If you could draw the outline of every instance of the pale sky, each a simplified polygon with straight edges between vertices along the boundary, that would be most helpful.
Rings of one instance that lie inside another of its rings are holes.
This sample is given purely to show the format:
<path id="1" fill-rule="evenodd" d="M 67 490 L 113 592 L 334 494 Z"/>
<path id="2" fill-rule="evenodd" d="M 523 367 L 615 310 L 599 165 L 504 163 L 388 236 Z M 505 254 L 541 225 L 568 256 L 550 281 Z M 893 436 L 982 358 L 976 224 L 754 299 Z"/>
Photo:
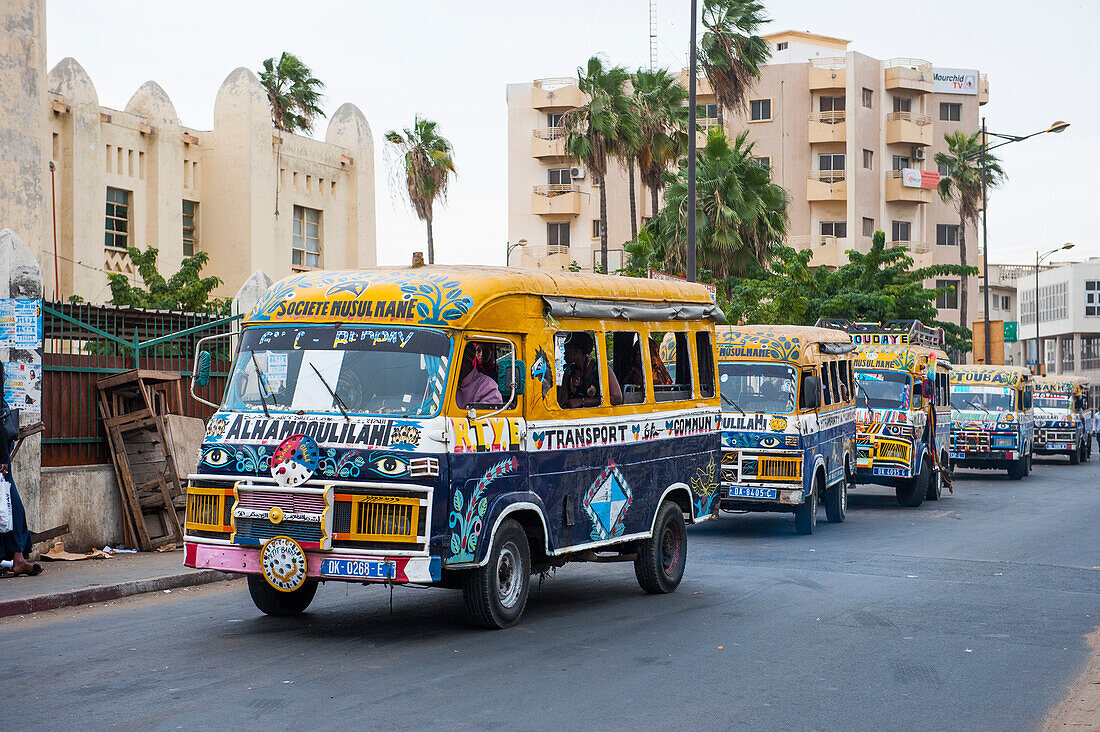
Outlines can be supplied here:
<path id="1" fill-rule="evenodd" d="M 575 75 L 577 66 L 595 52 L 631 68 L 648 65 L 648 0 L 558 0 L 538 3 L 473 1 L 249 2 L 190 0 L 186 3 L 70 0 L 47 0 L 48 66 L 71 55 L 89 72 L 102 105 L 121 109 L 143 81 L 156 80 L 169 94 L 184 125 L 210 130 L 216 92 L 226 76 L 239 65 L 257 70 L 264 59 L 288 50 L 300 56 L 326 85 L 325 111 L 330 113 L 347 100 L 361 107 L 373 130 L 376 148 L 379 263 L 406 264 L 412 251 L 426 248 L 423 224 L 391 194 L 381 139 L 387 130 L 411 125 L 415 112 L 433 118 L 454 145 L 459 176 L 445 205 L 437 208 L 435 228 L 437 262 L 503 264 L 506 241 L 506 84 L 543 77 Z M 1045 128 L 1057 118 L 1073 124 L 1062 135 L 1044 135 L 999 150 L 1010 181 L 991 196 L 989 210 L 990 262 L 1029 262 L 1036 252 L 1074 241 L 1073 260 L 1100 255 L 1100 241 L 1092 215 L 1100 206 L 1100 75 L 1095 72 L 1100 26 L 1100 0 L 924 0 L 914 3 L 889 3 L 878 0 L 763 0 L 773 21 L 763 31 L 804 30 L 852 40 L 851 49 L 879 58 L 918 57 L 946 67 L 978 68 L 990 78 L 990 102 L 983 109 L 990 131 L 1021 135 Z M 687 63 L 689 0 L 658 0 L 660 64 L 676 69 Z M 316 125 L 321 138 L 327 122 Z"/>

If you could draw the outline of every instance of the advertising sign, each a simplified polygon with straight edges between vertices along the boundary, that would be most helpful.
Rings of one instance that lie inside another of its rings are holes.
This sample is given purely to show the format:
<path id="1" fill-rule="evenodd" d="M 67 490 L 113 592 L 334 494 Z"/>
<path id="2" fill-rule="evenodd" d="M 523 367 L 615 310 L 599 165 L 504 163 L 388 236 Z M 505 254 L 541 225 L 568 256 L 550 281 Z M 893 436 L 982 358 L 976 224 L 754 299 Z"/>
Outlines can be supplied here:
<path id="1" fill-rule="evenodd" d="M 976 95 L 978 94 L 979 71 L 975 69 L 933 68 L 933 93 Z"/>
<path id="2" fill-rule="evenodd" d="M 941 177 L 937 171 L 929 171 L 910 168 L 905 168 L 901 170 L 902 186 L 913 188 L 933 189 L 937 188 Z"/>
<path id="3" fill-rule="evenodd" d="M 664 273 L 653 269 L 648 269 L 648 278 L 655 280 L 678 281 L 685 282 L 688 281 L 684 278 Z M 695 283 L 700 284 L 708 290 L 712 303 L 716 302 L 716 297 L 717 293 L 716 286 L 712 284 L 702 283 Z"/>

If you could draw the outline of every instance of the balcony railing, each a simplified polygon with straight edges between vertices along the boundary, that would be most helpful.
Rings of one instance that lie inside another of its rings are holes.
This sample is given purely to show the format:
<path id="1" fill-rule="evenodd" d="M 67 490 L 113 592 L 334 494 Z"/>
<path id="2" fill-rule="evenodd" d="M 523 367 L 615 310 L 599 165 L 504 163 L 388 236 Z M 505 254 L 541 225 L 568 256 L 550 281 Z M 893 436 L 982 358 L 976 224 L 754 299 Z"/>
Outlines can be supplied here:
<path id="1" fill-rule="evenodd" d="M 888 248 L 899 246 L 905 246 L 909 252 L 915 254 L 925 254 L 932 250 L 928 243 L 922 242 L 903 240 L 889 241 L 884 245 Z"/>
<path id="2" fill-rule="evenodd" d="M 811 249 L 829 246 L 836 246 L 838 239 L 836 236 L 828 235 L 812 234 L 808 235 L 790 236 L 787 240 L 787 246 L 799 250 Z"/>
<path id="3" fill-rule="evenodd" d="M 537 185 L 533 187 L 533 194 L 549 197 L 553 197 L 565 194 L 579 192 L 581 187 L 579 185 L 570 183 L 571 184 L 553 184 Z"/>
<path id="4" fill-rule="evenodd" d="M 824 57 L 820 58 L 814 58 L 810 60 L 811 68 L 834 70 L 846 68 L 846 61 L 845 57 Z"/>
<path id="5" fill-rule="evenodd" d="M 546 140 L 554 140 L 559 139 L 565 136 L 565 127 L 557 126 L 558 127 L 539 128 L 533 129 L 533 137 L 537 139 Z"/>
<path id="6" fill-rule="evenodd" d="M 833 183 L 846 180 L 846 170 L 828 170 L 824 171 L 810 171 L 807 177 L 811 180 L 829 183 Z"/>
<path id="7" fill-rule="evenodd" d="M 536 79 L 533 83 L 533 87 L 547 91 L 553 91 L 562 88 L 577 85 L 577 79 L 570 77 L 555 77 L 551 78 Z"/>
<path id="8" fill-rule="evenodd" d="M 845 110 L 840 110 L 836 111 L 827 111 L 812 113 L 809 116 L 809 121 L 826 124 L 836 124 L 845 122 L 846 116 Z"/>
<path id="9" fill-rule="evenodd" d="M 900 111 L 891 113 L 887 115 L 887 121 L 907 121 L 920 126 L 931 124 L 933 120 L 929 116 L 908 111 Z"/>
<path id="10" fill-rule="evenodd" d="M 900 57 L 887 60 L 884 64 L 884 68 L 888 69 L 893 68 L 906 68 L 916 70 L 931 72 L 933 67 L 931 62 L 923 59 Z"/>

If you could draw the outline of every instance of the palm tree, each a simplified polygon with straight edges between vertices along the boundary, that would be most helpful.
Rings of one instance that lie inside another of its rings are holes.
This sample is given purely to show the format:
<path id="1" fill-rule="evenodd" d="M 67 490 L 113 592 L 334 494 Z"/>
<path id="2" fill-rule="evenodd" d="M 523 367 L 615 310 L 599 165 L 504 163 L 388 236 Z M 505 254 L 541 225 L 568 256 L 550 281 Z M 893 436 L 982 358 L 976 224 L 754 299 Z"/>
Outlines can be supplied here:
<path id="1" fill-rule="evenodd" d="M 988 188 L 995 188 L 1003 182 L 1005 174 L 997 158 L 984 150 L 979 131 L 969 135 L 961 130 L 944 135 L 949 151 L 935 154 L 936 165 L 947 172 L 939 181 L 938 192 L 944 203 L 953 201 L 959 216 L 959 228 L 958 241 L 961 267 L 968 266 L 967 252 L 964 237 L 967 225 L 976 221 L 982 197 L 981 158 L 985 155 L 986 183 Z M 968 278 L 965 273 L 961 276 L 959 289 L 960 327 L 968 329 Z"/>
<path id="2" fill-rule="evenodd" d="M 705 30 L 699 46 L 699 61 L 713 89 L 719 109 L 737 110 L 742 109 L 748 94 L 760 77 L 762 69 L 771 56 L 770 46 L 756 32 L 764 24 L 770 22 L 763 14 L 763 5 L 753 0 L 703 0 L 702 22 Z"/>
<path id="3" fill-rule="evenodd" d="M 605 67 L 600 57 L 594 56 L 588 60 L 586 67 L 578 68 L 578 88 L 589 98 L 585 104 L 565 114 L 563 122 L 566 134 L 565 147 L 569 156 L 577 163 L 585 166 L 600 183 L 600 213 L 601 267 L 603 272 L 608 272 L 607 219 L 606 190 L 605 180 L 609 159 L 629 149 L 638 136 L 637 118 L 631 112 L 631 101 L 626 89 L 631 75 L 621 66 Z"/>
<path id="4" fill-rule="evenodd" d="M 659 194 L 665 183 L 665 175 L 669 168 L 686 153 L 687 139 L 688 109 L 685 105 L 686 93 L 676 77 L 670 74 L 667 69 L 651 70 L 640 69 L 633 76 L 633 105 L 639 128 L 639 140 L 635 154 L 643 184 L 648 188 L 651 198 L 651 215 L 656 216 L 659 209 Z"/>
<path id="5" fill-rule="evenodd" d="M 785 189 L 772 181 L 769 170 L 758 163 L 753 153 L 754 144 L 747 141 L 747 132 L 741 132 L 730 145 L 720 127 L 710 129 L 706 145 L 698 155 L 696 170 L 697 197 L 696 220 L 698 266 L 711 271 L 717 280 L 743 275 L 752 263 L 766 265 L 787 235 L 789 227 L 788 198 Z M 664 253 L 666 264 L 676 270 L 682 270 L 686 255 L 687 177 L 686 160 L 681 162 L 679 174 L 666 193 L 664 208 L 650 226 L 657 241 L 657 249 Z"/>
<path id="6" fill-rule="evenodd" d="M 438 133 L 436 122 L 424 118 L 417 114 L 412 129 L 405 128 L 402 133 L 392 130 L 386 133 L 385 138 L 401 158 L 404 171 L 405 184 L 409 201 L 419 218 L 427 224 L 428 264 L 434 264 L 433 205 L 436 199 L 445 200 L 450 177 L 457 175 L 454 163 L 452 143 Z"/>
<path id="7" fill-rule="evenodd" d="M 263 61 L 263 69 L 259 74 L 260 81 L 267 93 L 271 108 L 272 122 L 277 129 L 288 132 L 312 132 L 312 126 L 315 118 L 325 116 L 320 106 L 324 84 L 312 76 L 312 70 L 293 54 L 283 51 L 277 63 L 273 57 Z"/>

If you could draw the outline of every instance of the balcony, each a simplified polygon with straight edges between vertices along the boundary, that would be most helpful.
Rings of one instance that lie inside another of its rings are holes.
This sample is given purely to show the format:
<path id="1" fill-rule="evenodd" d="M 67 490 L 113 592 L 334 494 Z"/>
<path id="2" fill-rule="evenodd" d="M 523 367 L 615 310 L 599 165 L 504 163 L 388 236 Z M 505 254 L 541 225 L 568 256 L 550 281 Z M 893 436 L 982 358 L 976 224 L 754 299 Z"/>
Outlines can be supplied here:
<path id="1" fill-rule="evenodd" d="M 981 73 L 979 81 L 979 105 L 984 105 L 988 103 L 989 97 L 989 83 L 987 75 Z"/>
<path id="2" fill-rule="evenodd" d="M 810 144 L 833 142 L 845 143 L 846 137 L 846 124 L 845 110 L 811 113 L 809 117 L 808 139 Z"/>
<path id="3" fill-rule="evenodd" d="M 898 170 L 892 170 L 886 172 L 885 191 L 885 202 L 906 202 L 922 204 L 928 203 L 932 200 L 933 190 L 929 189 L 903 186 L 902 171 Z"/>
<path id="4" fill-rule="evenodd" d="M 886 136 L 886 144 L 907 144 L 921 146 L 928 146 L 932 144 L 933 136 L 932 120 L 929 116 L 908 112 L 895 112 L 887 115 Z"/>
<path id="5" fill-rule="evenodd" d="M 890 248 L 898 246 L 905 246 L 911 255 L 921 255 L 928 254 L 931 250 L 931 246 L 927 243 L 923 242 L 905 241 L 889 241 L 885 243 L 885 248 Z"/>
<path id="6" fill-rule="evenodd" d="M 713 89 L 708 78 L 706 77 L 704 72 L 700 69 L 697 73 L 696 88 L 697 97 L 713 96 Z M 687 69 L 682 69 L 679 74 L 679 83 L 686 91 L 689 86 L 689 73 Z"/>
<path id="7" fill-rule="evenodd" d="M 705 118 L 697 118 L 697 122 L 698 130 L 696 138 L 698 147 L 702 148 L 706 144 L 709 133 L 712 128 L 722 128 L 720 118 L 710 117 Z"/>
<path id="8" fill-rule="evenodd" d="M 548 184 L 534 186 L 532 197 L 532 213 L 538 215 L 567 215 L 574 216 L 579 215 L 581 208 L 581 199 L 580 186 L 576 184 Z"/>
<path id="9" fill-rule="evenodd" d="M 565 127 L 550 127 L 534 129 L 531 146 L 531 152 L 532 156 L 539 159 L 548 158 L 562 158 L 566 156 L 565 145 Z"/>
<path id="10" fill-rule="evenodd" d="M 811 58 L 808 78 L 810 91 L 844 89 L 846 76 L 846 61 L 844 57 Z"/>
<path id="11" fill-rule="evenodd" d="M 565 77 L 534 80 L 532 91 L 532 106 L 536 109 L 567 108 L 575 108 L 585 104 L 584 94 L 579 90 L 576 79 Z"/>
<path id="12" fill-rule="evenodd" d="M 922 93 L 929 93 L 933 91 L 933 68 L 931 63 L 922 59 L 906 58 L 896 58 L 885 61 L 885 87 L 887 91 L 898 90 L 907 90 Z"/>
<path id="13" fill-rule="evenodd" d="M 811 171 L 808 175 L 806 199 L 811 202 L 818 201 L 845 201 L 847 197 L 846 170 L 831 170 L 829 171 Z"/>
<path id="14" fill-rule="evenodd" d="M 786 245 L 797 250 L 812 250 L 812 256 L 810 262 L 811 267 L 823 266 L 835 269 L 847 263 L 846 251 L 849 247 L 847 243 L 849 239 L 828 235 L 813 234 L 787 237 Z"/>

